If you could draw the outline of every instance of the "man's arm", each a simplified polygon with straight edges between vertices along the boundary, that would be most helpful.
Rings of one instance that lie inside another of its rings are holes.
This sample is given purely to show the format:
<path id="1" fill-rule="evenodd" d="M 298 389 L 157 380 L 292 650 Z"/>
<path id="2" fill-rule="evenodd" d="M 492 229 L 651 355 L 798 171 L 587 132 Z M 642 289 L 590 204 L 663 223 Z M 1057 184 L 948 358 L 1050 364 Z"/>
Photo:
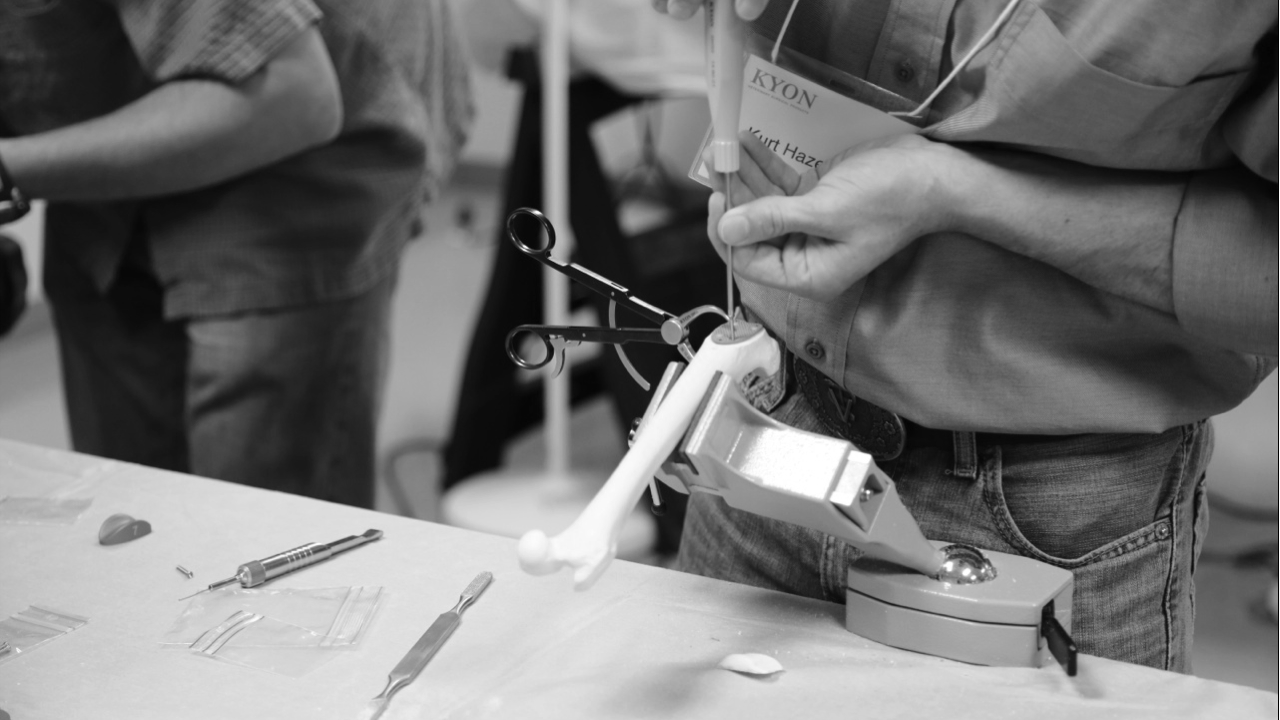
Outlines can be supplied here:
<path id="1" fill-rule="evenodd" d="M 1217 171 L 1180 174 L 1105 170 L 1023 153 L 969 152 L 951 170 L 968 175 L 945 183 L 955 194 L 948 202 L 956 229 L 1053 266 L 1093 286 L 1175 316 L 1189 330 L 1235 350 L 1276 356 L 1278 242 L 1276 186 L 1240 167 Z M 1191 220 L 1213 212 L 1217 218 Z"/>
<path id="2" fill-rule="evenodd" d="M 1185 175 L 1105 170 L 1027 153 L 967 151 L 947 146 L 951 161 L 943 165 L 944 178 L 939 184 L 947 216 L 942 229 L 962 232 L 1058 268 L 1091 285 L 1172 315 L 1172 237 L 1187 179 Z"/>
<path id="3" fill-rule="evenodd" d="M 107 115 L 45 133 L 0 140 L 0 154 L 18 186 L 31 197 L 55 200 L 103 201 L 177 193 L 216 184 L 270 164 L 335 137 L 342 123 L 341 95 L 334 70 L 318 29 L 307 29 L 248 79 L 236 85 L 214 80 L 184 79 L 165 82 L 143 97 Z"/>
<path id="4" fill-rule="evenodd" d="M 908 135 L 863 145 L 836 157 L 816 183 L 777 172 L 777 163 L 745 162 L 752 174 L 763 174 L 782 194 L 745 175 L 732 210 L 723 214 L 721 198 L 712 203 L 712 241 L 736 246 L 735 270 L 745 279 L 820 300 L 835 297 L 919 237 L 940 232 L 962 232 L 1051 265 L 1095 287 L 1178 317 L 1188 329 L 1227 347 L 1260 354 L 1276 355 L 1276 187 L 1241 168 L 1230 172 L 1239 177 L 1224 188 L 1233 224 L 1200 223 L 1192 237 L 1179 238 L 1179 225 L 1194 190 L 1212 175 L 1122 171 L 1096 168 L 1027 153 L 962 149 Z M 1174 249 L 1215 247 L 1222 248 L 1192 294 L 1181 292 L 1174 279 L 1187 276 Z M 1248 289 L 1242 297 L 1205 316 L 1213 286 Z M 762 151 L 744 136 L 743 147 L 752 158 Z M 1174 301 L 1178 296 L 1196 303 L 1193 308 Z M 1252 208 L 1241 218 L 1240 208 Z"/>

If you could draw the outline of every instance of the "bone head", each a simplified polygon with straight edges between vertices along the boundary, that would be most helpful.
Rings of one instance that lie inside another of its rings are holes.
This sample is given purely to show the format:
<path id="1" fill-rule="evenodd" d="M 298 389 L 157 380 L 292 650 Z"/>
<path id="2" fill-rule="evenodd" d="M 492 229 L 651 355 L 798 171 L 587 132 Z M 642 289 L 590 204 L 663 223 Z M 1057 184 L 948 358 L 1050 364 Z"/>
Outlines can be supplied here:
<path id="1" fill-rule="evenodd" d="M 528 531 L 520 540 L 517 547 L 517 554 L 521 567 L 530 574 L 539 576 L 553 573 L 564 567 L 575 568 L 573 577 L 576 590 L 585 590 L 594 584 L 616 554 L 616 535 L 604 538 L 602 543 L 599 530 L 586 526 L 573 535 L 567 531 L 549 539 L 544 532 L 537 530 Z M 575 539 L 575 535 L 586 536 Z"/>
<path id="2" fill-rule="evenodd" d="M 542 530 L 530 530 L 522 536 L 517 547 L 517 554 L 521 567 L 526 572 L 533 575 L 545 575 L 556 571 L 558 566 L 550 562 L 550 540 Z"/>
<path id="3" fill-rule="evenodd" d="M 617 540 L 623 524 L 660 465 L 670 454 L 685 433 L 702 399 L 718 371 L 739 380 L 752 371 L 775 374 L 780 368 L 781 355 L 777 343 L 758 325 L 740 322 L 736 326 L 735 340 L 730 340 L 727 332 L 716 331 L 701 347 L 605 484 L 572 525 L 556 536 L 548 538 L 541 530 L 530 531 L 520 541 L 517 551 L 522 568 L 534 575 L 550 574 L 564 567 L 574 568 L 575 589 L 584 590 L 593 584 L 616 554 Z"/>

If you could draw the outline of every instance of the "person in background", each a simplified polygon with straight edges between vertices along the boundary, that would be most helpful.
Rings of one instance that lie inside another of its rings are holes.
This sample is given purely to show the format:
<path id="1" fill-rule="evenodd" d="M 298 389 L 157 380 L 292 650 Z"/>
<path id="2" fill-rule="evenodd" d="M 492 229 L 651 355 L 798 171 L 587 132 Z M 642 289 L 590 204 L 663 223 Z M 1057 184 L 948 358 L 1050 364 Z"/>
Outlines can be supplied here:
<path id="1" fill-rule="evenodd" d="M 45 284 L 57 331 L 72 442 L 77 451 L 365 507 L 373 503 L 375 426 L 387 356 L 389 307 L 403 245 L 416 231 L 423 201 L 447 178 L 466 137 L 472 113 L 467 67 L 446 0 L 0 0 L 0 161 L 6 169 L 4 187 L 47 202 Z"/>
<path id="2" fill-rule="evenodd" d="M 745 307 L 785 345 L 790 360 L 769 407 L 782 423 L 847 438 L 877 457 L 929 538 L 1028 556 L 1074 573 L 1073 634 L 1082 652 L 1187 673 L 1194 616 L 1193 575 L 1206 528 L 1205 470 L 1213 444 L 1209 417 L 1238 405 L 1277 365 L 1277 6 L 1270 0 L 1213 5 L 1192 2 L 1017 0 L 799 2 L 783 45 L 871 83 L 910 109 L 925 100 L 992 26 L 998 31 L 931 104 L 921 131 L 850 148 L 814 172 L 798 175 L 746 132 L 742 166 L 728 213 L 722 188 L 710 201 L 709 236 L 723 256 L 730 245 Z M 845 599 L 845 568 L 859 553 L 829 536 L 735 510 L 701 493 L 691 499 L 678 562 L 689 571 L 836 601 Z M 792 2 L 739 0 L 737 10 L 772 41 Z M 654 0 L 657 9 L 688 18 L 702 0 Z"/>

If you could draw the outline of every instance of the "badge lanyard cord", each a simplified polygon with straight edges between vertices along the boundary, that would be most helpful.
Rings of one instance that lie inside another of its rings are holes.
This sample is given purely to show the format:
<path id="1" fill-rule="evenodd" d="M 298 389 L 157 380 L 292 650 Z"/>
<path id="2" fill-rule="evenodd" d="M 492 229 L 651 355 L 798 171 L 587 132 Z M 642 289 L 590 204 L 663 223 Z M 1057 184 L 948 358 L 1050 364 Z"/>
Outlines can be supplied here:
<path id="1" fill-rule="evenodd" d="M 954 80 L 981 50 L 992 41 L 1020 4 L 1021 0 L 1009 0 L 992 25 L 956 65 L 946 77 L 920 105 L 910 112 L 888 112 L 891 116 L 903 118 L 919 118 L 931 105 L 934 101 Z M 792 1 L 771 51 L 771 62 L 776 65 L 783 38 L 788 28 L 799 0 Z"/>

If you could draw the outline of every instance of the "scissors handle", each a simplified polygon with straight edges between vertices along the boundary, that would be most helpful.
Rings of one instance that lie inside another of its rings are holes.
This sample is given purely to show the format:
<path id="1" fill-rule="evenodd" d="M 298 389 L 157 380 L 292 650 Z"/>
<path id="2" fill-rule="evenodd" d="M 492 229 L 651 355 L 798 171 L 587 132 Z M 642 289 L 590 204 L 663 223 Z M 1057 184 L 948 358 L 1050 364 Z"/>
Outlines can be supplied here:
<path id="1" fill-rule="evenodd" d="M 506 351 L 510 359 L 518 366 L 527 369 L 536 369 L 545 366 L 562 353 L 565 345 L 587 342 L 618 344 L 637 342 L 669 344 L 661 329 L 648 329 L 531 325 L 519 325 L 507 334 Z M 529 359 L 521 354 L 518 345 L 519 336 L 526 334 L 532 335 L 541 341 L 545 350 L 545 356 L 539 359 Z"/>
<path id="2" fill-rule="evenodd" d="M 551 251 L 555 246 L 555 230 L 549 219 L 541 212 L 533 208 L 524 207 L 514 210 L 508 217 L 506 223 L 508 238 L 520 251 L 601 295 L 638 314 L 649 321 L 660 325 L 676 318 L 671 314 L 634 296 L 629 289 L 575 263 L 561 263 L 551 257 Z M 531 217 L 539 223 L 546 236 L 546 245 L 525 243 L 517 228 L 517 221 L 524 216 Z"/>

